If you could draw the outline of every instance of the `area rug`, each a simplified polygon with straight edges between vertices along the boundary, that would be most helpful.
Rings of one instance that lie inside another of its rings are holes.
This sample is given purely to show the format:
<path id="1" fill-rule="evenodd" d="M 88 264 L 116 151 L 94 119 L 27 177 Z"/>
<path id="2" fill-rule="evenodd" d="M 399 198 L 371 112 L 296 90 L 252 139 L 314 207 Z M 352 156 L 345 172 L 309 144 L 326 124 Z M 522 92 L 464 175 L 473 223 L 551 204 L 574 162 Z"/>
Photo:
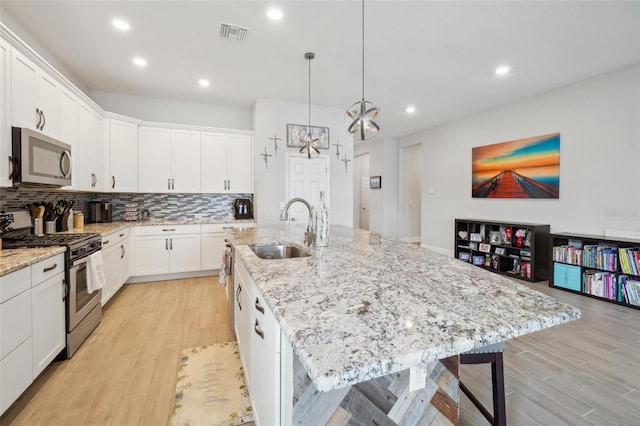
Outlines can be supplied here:
<path id="1" fill-rule="evenodd" d="M 187 349 L 181 352 L 175 395 L 169 424 L 173 426 L 233 426 L 254 421 L 253 413 L 244 377 L 244 372 L 241 364 L 239 350 L 236 342 L 227 342 Z"/>

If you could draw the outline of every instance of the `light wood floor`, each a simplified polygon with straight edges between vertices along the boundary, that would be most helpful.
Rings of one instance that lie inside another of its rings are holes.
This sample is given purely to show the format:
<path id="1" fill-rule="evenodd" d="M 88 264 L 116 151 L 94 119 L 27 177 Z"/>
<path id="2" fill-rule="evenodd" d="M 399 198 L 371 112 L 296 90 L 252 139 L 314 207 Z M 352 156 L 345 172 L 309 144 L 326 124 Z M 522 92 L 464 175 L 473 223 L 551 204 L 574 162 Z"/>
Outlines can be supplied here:
<path id="1" fill-rule="evenodd" d="M 71 360 L 52 364 L 0 420 L 0 425 L 166 425 L 173 396 L 179 353 L 184 348 L 230 340 L 232 336 L 224 292 L 214 277 L 127 285 L 106 306 L 102 323 Z M 640 311 L 621 307 L 549 288 L 544 283 L 526 284 L 583 309 L 583 319 L 509 341 L 505 361 L 508 425 L 640 425 Z M 490 407 L 490 366 L 464 366 L 460 367 L 462 379 Z M 460 425 L 487 425 L 485 421 L 465 397 L 461 396 Z"/>

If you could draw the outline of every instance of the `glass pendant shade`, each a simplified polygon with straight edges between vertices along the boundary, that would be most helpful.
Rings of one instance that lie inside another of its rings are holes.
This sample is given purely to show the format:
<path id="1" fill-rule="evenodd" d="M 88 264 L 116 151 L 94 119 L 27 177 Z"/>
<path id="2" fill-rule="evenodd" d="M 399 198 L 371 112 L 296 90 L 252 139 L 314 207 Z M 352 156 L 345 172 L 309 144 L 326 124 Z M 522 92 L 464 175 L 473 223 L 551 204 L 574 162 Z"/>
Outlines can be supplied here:
<path id="1" fill-rule="evenodd" d="M 382 111 L 372 103 L 364 100 L 355 103 L 349 107 L 345 114 L 345 120 L 347 127 L 347 131 L 356 139 L 362 141 L 371 139 L 377 135 L 380 130 L 380 125 L 382 117 Z"/>

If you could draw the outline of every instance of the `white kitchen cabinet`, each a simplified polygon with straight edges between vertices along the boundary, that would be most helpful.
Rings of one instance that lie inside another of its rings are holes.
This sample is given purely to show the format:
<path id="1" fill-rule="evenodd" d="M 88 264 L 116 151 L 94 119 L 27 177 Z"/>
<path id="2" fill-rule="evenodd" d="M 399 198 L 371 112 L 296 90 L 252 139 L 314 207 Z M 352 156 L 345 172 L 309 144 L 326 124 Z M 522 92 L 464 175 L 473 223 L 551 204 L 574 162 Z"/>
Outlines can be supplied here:
<path id="1" fill-rule="evenodd" d="M 109 165 L 110 171 L 108 179 L 108 187 L 111 192 L 138 192 L 138 124 L 134 121 L 128 121 L 109 118 L 104 126 L 107 133 L 107 137 L 109 152 Z"/>
<path id="2" fill-rule="evenodd" d="M 79 100 L 72 92 L 62 86 L 59 93 L 59 123 L 58 139 L 70 145 L 72 154 L 71 159 L 72 175 L 77 166 L 78 162 L 77 154 L 79 153 L 78 144 L 78 116 Z M 72 190 L 73 186 L 64 188 Z"/>
<path id="3" fill-rule="evenodd" d="M 9 68 L 11 53 L 11 45 L 5 40 L 0 37 L 0 187 L 8 187 L 12 185 L 11 179 L 9 179 L 10 167 L 8 159 L 11 155 L 11 127 L 9 123 L 9 115 L 6 107 L 10 104 L 9 91 Z"/>
<path id="4" fill-rule="evenodd" d="M 72 172 L 73 188 L 76 189 L 98 191 L 106 189 L 105 168 L 106 159 L 105 140 L 102 115 L 87 104 L 80 102 L 78 112 L 78 149 L 74 148 L 72 152 L 77 160 L 75 163 L 75 173 Z"/>
<path id="5" fill-rule="evenodd" d="M 274 315 L 264 301 L 263 297 L 240 260 L 234 263 L 234 279 L 236 283 L 236 303 L 234 307 L 234 326 L 240 350 L 241 357 L 245 371 L 245 377 L 248 377 L 248 385 L 254 413 L 256 417 L 256 424 L 265 425 L 280 424 L 281 360 L 280 356 L 281 332 Z"/>
<path id="6" fill-rule="evenodd" d="M 60 85 L 56 79 L 46 73 L 32 61 L 16 49 L 11 50 L 11 84 L 12 102 L 11 107 L 12 125 L 19 127 L 25 127 L 37 130 L 54 138 L 58 138 L 58 93 Z"/>
<path id="7" fill-rule="evenodd" d="M 200 225 L 173 225 L 169 226 L 136 226 L 135 249 L 135 275 L 139 276 L 198 271 L 201 269 L 201 230 Z"/>
<path id="8" fill-rule="evenodd" d="M 64 255 L 60 254 L 1 277 L 0 296 L 0 415 L 8 408 L 65 346 L 64 265 Z"/>
<path id="9" fill-rule="evenodd" d="M 129 278 L 130 276 L 130 229 L 126 229 L 118 232 L 119 240 L 118 244 L 119 246 L 118 254 L 119 252 L 119 265 L 120 277 L 118 283 L 115 288 L 114 293 L 118 291 Z"/>
<path id="10" fill-rule="evenodd" d="M 202 227 L 202 251 L 201 264 L 203 270 L 209 270 L 220 269 L 222 258 L 225 248 L 225 244 L 226 234 L 225 229 L 233 228 L 233 226 L 229 224 L 204 224 Z"/>
<path id="11" fill-rule="evenodd" d="M 253 144 L 251 135 L 202 132 L 202 193 L 253 193 Z"/>
<path id="12" fill-rule="evenodd" d="M 103 259 L 105 282 L 102 288 L 102 297 L 101 302 L 103 306 L 109 301 L 115 292 L 115 289 L 120 279 L 120 249 L 116 242 L 114 241 L 112 236 L 107 236 L 102 238 L 102 246 L 101 250 Z"/>
<path id="13" fill-rule="evenodd" d="M 58 269 L 59 273 L 53 277 L 34 286 L 31 293 L 33 334 L 33 378 L 37 377 L 65 347 L 65 341 L 66 337 L 65 328 L 64 276 L 64 269 Z"/>
<path id="14" fill-rule="evenodd" d="M 196 131 L 141 126 L 139 130 L 139 192 L 160 192 L 197 193 L 201 192 L 200 155 L 200 132 Z"/>

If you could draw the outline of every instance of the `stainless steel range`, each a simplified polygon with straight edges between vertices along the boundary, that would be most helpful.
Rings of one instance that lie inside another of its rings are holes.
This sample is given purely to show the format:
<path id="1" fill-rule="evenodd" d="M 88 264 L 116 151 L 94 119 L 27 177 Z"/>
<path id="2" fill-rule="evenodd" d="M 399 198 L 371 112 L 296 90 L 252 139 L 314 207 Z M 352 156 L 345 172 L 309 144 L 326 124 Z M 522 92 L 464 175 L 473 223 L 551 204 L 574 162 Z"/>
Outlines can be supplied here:
<path id="1" fill-rule="evenodd" d="M 88 257 L 101 249 L 101 235 L 96 233 L 68 234 L 49 234 L 42 236 L 31 235 L 32 227 L 29 213 L 25 211 L 18 212 L 8 212 L 14 215 L 13 230 L 2 236 L 3 248 L 26 248 L 56 246 L 63 246 L 68 249 L 65 253 L 66 321 L 66 346 L 65 357 L 70 358 L 82 344 L 100 322 L 102 316 L 101 289 L 91 293 L 87 292 L 88 266 Z"/>

